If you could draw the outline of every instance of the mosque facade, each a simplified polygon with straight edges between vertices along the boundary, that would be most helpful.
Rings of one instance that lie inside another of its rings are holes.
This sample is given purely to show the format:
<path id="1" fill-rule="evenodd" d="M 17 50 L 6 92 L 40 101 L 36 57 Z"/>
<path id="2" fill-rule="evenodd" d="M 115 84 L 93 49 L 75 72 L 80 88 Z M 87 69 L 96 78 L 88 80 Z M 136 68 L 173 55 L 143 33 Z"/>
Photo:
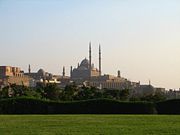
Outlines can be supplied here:
<path id="1" fill-rule="evenodd" d="M 101 47 L 99 44 L 99 59 L 98 57 L 99 68 L 95 68 L 94 65 L 93 63 L 92 65 L 92 57 L 91 52 L 92 54 L 91 47 L 91 43 L 89 43 L 89 60 L 86 58 L 81 61 L 80 65 L 78 64 L 79 65 L 75 68 L 73 68 L 71 67 L 70 75 L 70 79 L 77 84 L 85 84 L 89 86 L 92 86 L 97 87 L 101 89 L 101 88 L 116 89 L 124 89 L 129 88 L 136 87 L 141 84 L 138 82 L 132 82 L 128 80 L 125 78 L 121 77 L 120 72 L 120 71 L 117 72 L 117 76 L 115 76 L 107 74 L 102 75 L 101 52 Z"/>
<path id="2" fill-rule="evenodd" d="M 92 77 L 97 77 L 101 76 L 101 70 L 100 68 L 98 69 L 94 67 L 94 64 L 92 64 L 91 51 L 91 43 L 89 43 L 89 60 L 85 58 L 86 59 L 83 59 L 81 63 L 79 64 L 81 65 L 78 64 L 77 68 L 72 69 L 72 68 L 71 66 L 71 71 L 70 76 L 72 81 L 74 81 L 78 83 L 86 81 L 90 81 Z M 101 61 L 101 50 L 99 45 L 99 60 Z M 101 67 L 101 63 L 100 61 L 99 63 L 99 67 Z"/>

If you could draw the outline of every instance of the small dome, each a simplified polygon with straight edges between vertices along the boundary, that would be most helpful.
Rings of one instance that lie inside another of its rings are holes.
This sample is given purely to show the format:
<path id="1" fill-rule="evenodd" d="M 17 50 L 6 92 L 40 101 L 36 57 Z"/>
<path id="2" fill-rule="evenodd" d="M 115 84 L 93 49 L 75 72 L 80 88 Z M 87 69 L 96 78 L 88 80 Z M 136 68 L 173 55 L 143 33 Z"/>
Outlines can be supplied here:
<path id="1" fill-rule="evenodd" d="M 89 62 L 85 57 L 84 61 L 83 59 L 80 65 L 81 66 L 88 68 L 89 66 Z"/>
<path id="2" fill-rule="evenodd" d="M 45 71 L 43 69 L 39 69 L 37 73 L 42 76 L 45 76 Z"/>

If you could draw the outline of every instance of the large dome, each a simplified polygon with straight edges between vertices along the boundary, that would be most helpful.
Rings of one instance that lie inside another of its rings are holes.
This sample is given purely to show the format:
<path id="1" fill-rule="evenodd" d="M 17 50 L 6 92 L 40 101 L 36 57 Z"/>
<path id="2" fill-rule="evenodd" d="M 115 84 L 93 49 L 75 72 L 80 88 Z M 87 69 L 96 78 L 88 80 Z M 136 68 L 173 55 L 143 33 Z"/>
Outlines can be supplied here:
<path id="1" fill-rule="evenodd" d="M 80 65 L 81 66 L 88 68 L 89 66 L 89 62 L 85 57 L 84 61 L 83 59 Z"/>

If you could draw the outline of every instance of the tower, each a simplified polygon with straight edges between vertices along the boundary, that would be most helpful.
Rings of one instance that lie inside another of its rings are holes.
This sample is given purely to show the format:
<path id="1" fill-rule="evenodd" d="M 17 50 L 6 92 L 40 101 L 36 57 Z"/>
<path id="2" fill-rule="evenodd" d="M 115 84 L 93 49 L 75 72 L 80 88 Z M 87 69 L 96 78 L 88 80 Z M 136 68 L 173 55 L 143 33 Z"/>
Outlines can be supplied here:
<path id="1" fill-rule="evenodd" d="M 91 77 L 91 65 L 92 61 L 91 56 L 91 41 L 89 44 L 89 77 Z"/>
<path id="2" fill-rule="evenodd" d="M 29 75 L 31 72 L 31 70 L 30 63 L 28 69 Z"/>
<path id="3" fill-rule="evenodd" d="M 65 76 L 65 67 L 63 65 L 63 74 L 62 72 L 64 78 Z"/>
<path id="4" fill-rule="evenodd" d="M 99 43 L 99 76 L 101 76 L 101 71 L 102 73 L 101 68 L 101 47 Z"/>
<path id="5" fill-rule="evenodd" d="M 71 65 L 70 70 L 70 77 L 72 77 L 73 67 Z"/>
<path id="6" fill-rule="evenodd" d="M 149 87 L 151 84 L 151 80 L 149 78 Z"/>
<path id="7" fill-rule="evenodd" d="M 121 73 L 119 69 L 118 72 L 118 76 L 116 77 L 121 78 Z"/>

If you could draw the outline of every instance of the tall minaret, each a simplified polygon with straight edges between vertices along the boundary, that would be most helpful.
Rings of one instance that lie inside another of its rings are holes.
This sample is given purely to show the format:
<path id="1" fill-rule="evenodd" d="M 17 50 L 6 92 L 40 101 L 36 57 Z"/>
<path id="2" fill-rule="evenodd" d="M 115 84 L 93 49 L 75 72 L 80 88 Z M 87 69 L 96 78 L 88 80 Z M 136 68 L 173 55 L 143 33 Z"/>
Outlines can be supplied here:
<path id="1" fill-rule="evenodd" d="M 149 87 L 151 84 L 151 80 L 149 78 Z"/>
<path id="2" fill-rule="evenodd" d="M 63 65 L 63 74 L 62 72 L 64 78 L 65 76 L 65 67 Z"/>
<path id="3" fill-rule="evenodd" d="M 31 72 L 31 68 L 30 63 L 28 69 L 29 75 Z"/>
<path id="4" fill-rule="evenodd" d="M 117 77 L 120 78 L 121 78 L 121 74 L 120 70 L 118 70 L 118 74 Z"/>
<path id="5" fill-rule="evenodd" d="M 89 44 L 89 77 L 91 77 L 91 67 L 92 63 L 91 54 L 91 41 Z"/>
<path id="6" fill-rule="evenodd" d="M 71 65 L 70 70 L 70 77 L 72 78 L 73 67 Z"/>
<path id="7" fill-rule="evenodd" d="M 101 47 L 99 43 L 99 76 L 101 76 L 101 71 L 102 73 L 101 68 Z"/>

